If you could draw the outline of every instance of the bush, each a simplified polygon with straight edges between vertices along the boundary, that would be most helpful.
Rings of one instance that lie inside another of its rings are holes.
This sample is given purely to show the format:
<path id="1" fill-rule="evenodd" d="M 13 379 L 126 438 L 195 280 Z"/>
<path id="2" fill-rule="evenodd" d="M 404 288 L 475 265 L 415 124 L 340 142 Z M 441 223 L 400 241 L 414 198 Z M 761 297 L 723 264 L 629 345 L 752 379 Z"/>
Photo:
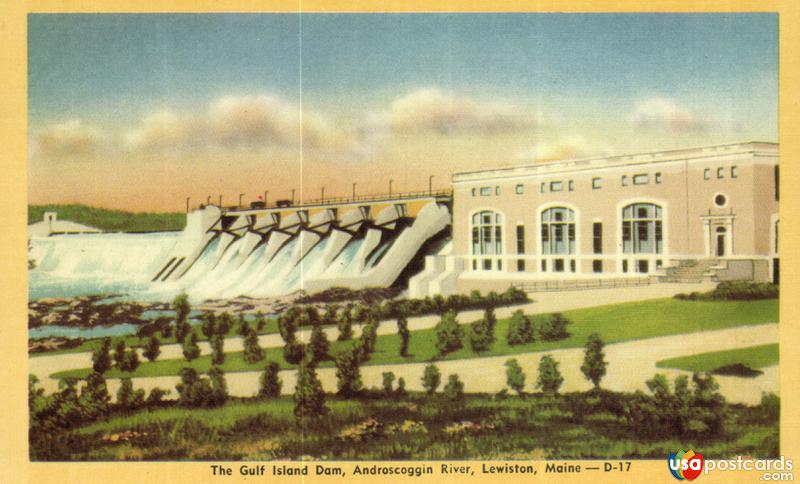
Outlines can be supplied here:
<path id="1" fill-rule="evenodd" d="M 253 330 L 251 328 L 244 340 L 244 352 L 243 357 L 246 362 L 250 364 L 256 363 L 264 359 L 264 350 L 260 347 L 257 333 Z"/>
<path id="2" fill-rule="evenodd" d="M 601 379 L 606 373 L 607 363 L 604 359 L 604 354 L 603 352 L 604 344 L 600 337 L 597 333 L 592 333 L 588 338 L 585 346 L 584 359 L 581 370 L 585 377 L 593 383 L 595 389 L 598 389 Z"/>
<path id="3" fill-rule="evenodd" d="M 436 338 L 436 347 L 439 355 L 443 356 L 449 353 L 463 348 L 462 333 L 462 329 L 456 319 L 456 313 L 451 310 L 444 314 L 442 318 L 435 328 Z"/>
<path id="4" fill-rule="evenodd" d="M 401 317 L 397 319 L 398 334 L 401 340 L 400 351 L 400 356 L 404 357 L 408 356 L 408 349 L 410 337 L 410 332 L 408 328 L 408 322 L 405 317 Z"/>
<path id="5" fill-rule="evenodd" d="M 131 379 L 129 378 L 122 378 L 120 382 L 120 386 L 117 393 L 117 404 L 120 408 L 127 409 L 135 409 L 140 407 L 144 404 L 145 390 L 139 389 L 134 391 Z"/>
<path id="6" fill-rule="evenodd" d="M 362 333 L 357 343 L 357 347 L 360 352 L 360 357 L 362 361 L 368 361 L 375 347 L 377 340 L 377 321 L 371 320 L 362 326 Z"/>
<path id="7" fill-rule="evenodd" d="M 388 396 L 392 394 L 394 381 L 395 380 L 395 376 L 393 372 L 382 372 L 382 384 L 384 393 Z"/>
<path id="8" fill-rule="evenodd" d="M 244 316 L 245 315 L 239 315 L 239 326 L 236 333 L 240 336 L 245 337 L 250 334 L 251 330 L 250 324 Z"/>
<path id="9" fill-rule="evenodd" d="M 490 319 L 484 317 L 484 318 L 470 325 L 469 342 L 472 350 L 477 353 L 483 352 L 489 350 L 494 341 L 493 325 L 490 323 Z"/>
<path id="10" fill-rule="evenodd" d="M 686 300 L 712 301 L 713 300 L 749 300 L 772 299 L 779 297 L 779 286 L 772 283 L 745 281 L 723 281 L 718 284 L 716 288 L 711 291 L 703 293 L 697 292 L 687 293 L 680 293 L 673 296 L 677 299 Z"/>
<path id="11" fill-rule="evenodd" d="M 191 308 L 186 294 L 177 295 L 173 301 L 172 306 L 176 313 L 175 327 L 176 325 L 175 336 L 177 341 L 183 343 L 185 338 L 191 331 L 191 327 L 187 322 L 187 318 L 191 311 Z"/>
<path id="12" fill-rule="evenodd" d="M 558 393 L 558 391 L 564 380 L 558 369 L 558 363 L 553 359 L 551 355 L 545 355 L 540 359 L 538 370 L 537 388 L 541 389 L 543 393 L 554 395 Z"/>
<path id="13" fill-rule="evenodd" d="M 212 312 L 204 312 L 201 317 L 201 331 L 204 336 L 209 340 L 217 333 L 216 320 L 216 315 Z"/>
<path id="14" fill-rule="evenodd" d="M 213 365 L 219 365 L 223 364 L 225 359 L 224 346 L 224 342 L 225 338 L 224 335 L 218 334 L 213 334 L 209 342 L 212 350 L 211 360 Z"/>
<path id="15" fill-rule="evenodd" d="M 110 338 L 104 338 L 101 346 L 95 349 L 92 354 L 92 367 L 94 371 L 103 374 L 111 368 L 112 362 L 110 352 L 111 342 Z M 124 341 L 123 343 L 123 349 L 124 347 Z"/>
<path id="16" fill-rule="evenodd" d="M 301 422 L 307 419 L 314 419 L 322 416 L 327 413 L 327 409 L 325 405 L 325 397 L 321 383 L 317 376 L 315 366 L 307 362 L 299 367 L 294 398 L 294 414 L 298 421 Z"/>
<path id="17" fill-rule="evenodd" d="M 227 386 L 223 370 L 216 366 L 211 368 L 208 374 L 210 381 L 212 405 L 222 405 L 229 397 L 227 390 Z"/>
<path id="18" fill-rule="evenodd" d="M 438 368 L 434 364 L 430 364 L 425 367 L 424 372 L 422 379 L 422 383 L 423 387 L 429 395 L 433 394 L 439 386 L 441 379 L 441 374 Z"/>
<path id="19" fill-rule="evenodd" d="M 507 341 L 510 346 L 525 344 L 530 343 L 534 341 L 534 328 L 531 319 L 525 315 L 521 310 L 517 310 L 513 314 L 509 322 L 507 337 Z"/>
<path id="20" fill-rule="evenodd" d="M 162 402 L 164 397 L 170 393 L 168 390 L 164 390 L 158 387 L 154 387 L 150 392 L 146 400 L 146 405 L 158 405 Z"/>
<path id="21" fill-rule="evenodd" d="M 510 359 L 505 362 L 506 369 L 507 383 L 510 388 L 515 391 L 521 396 L 523 396 L 526 377 L 521 367 L 516 359 Z"/>
<path id="22" fill-rule="evenodd" d="M 303 359 L 305 355 L 305 349 L 304 345 L 294 340 L 287 343 L 284 347 L 283 353 L 285 361 L 290 364 L 295 365 L 300 363 Z"/>
<path id="23" fill-rule="evenodd" d="M 319 362 L 330 358 L 329 353 L 330 345 L 325 332 L 320 324 L 318 324 L 313 326 L 308 347 L 310 356 L 314 362 Z"/>
<path id="24" fill-rule="evenodd" d="M 347 306 L 338 314 L 337 321 L 337 328 L 339 333 L 337 339 L 339 341 L 346 341 L 352 339 L 353 335 L 352 324 L 353 320 L 352 315 L 352 310 L 351 306 Z"/>
<path id="25" fill-rule="evenodd" d="M 403 398 L 407 396 L 407 393 L 405 379 L 401 376 L 397 381 L 397 388 L 395 392 L 396 396 L 399 398 Z"/>
<path id="26" fill-rule="evenodd" d="M 86 418 L 91 419 L 98 417 L 107 413 L 110 397 L 105 379 L 101 373 L 94 371 L 85 378 L 86 385 L 81 389 L 80 398 L 80 404 L 83 409 L 83 414 Z"/>
<path id="27" fill-rule="evenodd" d="M 262 398 L 274 398 L 279 396 L 282 386 L 282 382 L 279 376 L 279 363 L 272 361 L 267 364 L 267 365 L 260 378 L 260 386 L 258 396 Z"/>
<path id="28" fill-rule="evenodd" d="M 354 347 L 338 353 L 335 359 L 337 382 L 338 394 L 347 397 L 351 397 L 360 393 L 362 389 L 362 384 L 360 372 L 361 356 L 359 348 Z"/>
<path id="29" fill-rule="evenodd" d="M 193 331 L 188 332 L 188 338 L 184 338 L 183 347 L 183 354 L 187 361 L 191 361 L 195 359 L 200 356 L 200 349 L 198 345 L 198 339 L 197 334 Z"/>
<path id="30" fill-rule="evenodd" d="M 143 351 L 143 355 L 151 362 L 156 360 L 160 353 L 160 342 L 156 336 L 151 336 L 147 341 Z"/>
<path id="31" fill-rule="evenodd" d="M 178 404 L 187 407 L 209 407 L 222 404 L 227 398 L 227 391 L 223 373 L 219 368 L 215 367 L 208 373 L 210 378 L 200 377 L 194 368 L 183 368 L 180 373 L 181 381 L 175 386 L 178 393 Z"/>
<path id="32" fill-rule="evenodd" d="M 454 401 L 458 401 L 463 399 L 464 393 L 464 384 L 460 380 L 457 374 L 451 374 L 448 378 L 448 382 L 445 386 L 443 392 L 445 397 L 449 400 Z"/>
<path id="33" fill-rule="evenodd" d="M 569 334 L 566 329 L 570 321 L 560 313 L 554 313 L 548 318 L 546 318 L 541 322 L 539 330 L 541 340 L 546 341 L 554 341 L 563 339 L 569 336 Z"/>

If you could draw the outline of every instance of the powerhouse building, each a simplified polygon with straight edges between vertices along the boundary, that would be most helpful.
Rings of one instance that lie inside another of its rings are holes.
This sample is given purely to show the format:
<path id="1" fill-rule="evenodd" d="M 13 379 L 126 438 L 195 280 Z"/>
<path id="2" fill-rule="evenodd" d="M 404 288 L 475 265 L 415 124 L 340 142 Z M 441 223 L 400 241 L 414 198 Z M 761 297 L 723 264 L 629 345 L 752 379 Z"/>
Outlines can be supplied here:
<path id="1" fill-rule="evenodd" d="M 438 255 L 428 257 L 425 270 L 410 280 L 411 296 L 479 290 L 504 290 L 511 286 L 551 288 L 586 285 L 652 283 L 661 281 L 696 282 L 703 280 L 750 280 L 765 281 L 778 279 L 778 201 L 779 197 L 778 144 L 763 142 L 745 143 L 587 159 L 545 162 L 523 166 L 458 173 L 453 176 L 452 243 Z"/>

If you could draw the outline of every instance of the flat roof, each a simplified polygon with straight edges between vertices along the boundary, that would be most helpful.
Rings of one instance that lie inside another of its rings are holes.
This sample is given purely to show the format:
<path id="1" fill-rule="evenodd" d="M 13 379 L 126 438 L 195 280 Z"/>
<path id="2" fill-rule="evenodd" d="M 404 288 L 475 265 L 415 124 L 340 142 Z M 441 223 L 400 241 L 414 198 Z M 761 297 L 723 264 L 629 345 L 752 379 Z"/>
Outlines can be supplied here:
<path id="1" fill-rule="evenodd" d="M 760 153 L 766 156 L 777 156 L 778 150 L 778 143 L 754 141 L 750 142 L 680 149 L 618 155 L 612 156 L 545 161 L 507 167 L 453 173 L 453 182 L 468 181 L 473 181 L 496 176 L 506 176 L 515 174 L 526 175 L 539 173 L 546 174 L 554 174 L 584 169 L 623 166 L 701 158 L 731 154 Z"/>

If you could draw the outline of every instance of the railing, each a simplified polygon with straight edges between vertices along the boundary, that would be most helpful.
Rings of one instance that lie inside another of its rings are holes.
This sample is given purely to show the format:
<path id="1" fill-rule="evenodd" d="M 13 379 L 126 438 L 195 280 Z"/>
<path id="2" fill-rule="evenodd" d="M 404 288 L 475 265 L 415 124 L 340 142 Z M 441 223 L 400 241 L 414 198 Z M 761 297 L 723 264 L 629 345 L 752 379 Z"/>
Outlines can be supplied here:
<path id="1" fill-rule="evenodd" d="M 452 191 L 448 190 L 430 191 L 424 191 L 384 194 L 375 194 L 352 197 L 330 197 L 305 200 L 285 206 L 279 206 L 276 204 L 267 204 L 262 208 L 252 208 L 248 206 L 230 206 L 222 207 L 223 211 L 230 212 L 273 209 L 289 209 L 310 207 L 315 206 L 345 204 L 351 203 L 366 202 L 395 201 L 402 200 L 432 198 L 448 198 L 452 197 Z"/>
<path id="2" fill-rule="evenodd" d="M 561 291 L 579 289 L 614 288 L 621 287 L 644 286 L 651 284 L 650 277 L 643 277 L 639 278 L 592 279 L 578 280 L 553 280 L 537 281 L 513 284 L 514 287 L 525 292 L 538 292 Z"/>

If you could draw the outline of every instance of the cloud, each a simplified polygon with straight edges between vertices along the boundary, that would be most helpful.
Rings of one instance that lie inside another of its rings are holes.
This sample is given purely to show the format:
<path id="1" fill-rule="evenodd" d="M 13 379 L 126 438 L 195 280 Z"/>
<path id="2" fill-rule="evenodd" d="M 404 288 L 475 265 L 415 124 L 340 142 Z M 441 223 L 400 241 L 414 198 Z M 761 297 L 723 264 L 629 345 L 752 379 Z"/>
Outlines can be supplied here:
<path id="1" fill-rule="evenodd" d="M 105 136 L 104 132 L 95 126 L 85 124 L 79 119 L 74 119 L 49 125 L 36 134 L 32 150 L 34 155 L 49 158 L 55 158 L 76 157 L 89 155 L 98 151 L 103 143 Z"/>
<path id="2" fill-rule="evenodd" d="M 599 156 L 608 156 L 614 154 L 616 150 L 607 144 L 589 141 L 579 135 L 572 135 L 560 138 L 556 141 L 541 141 L 536 143 L 532 148 L 522 151 L 517 154 L 518 158 L 529 160 L 539 161 L 562 160 L 584 158 Z"/>
<path id="3" fill-rule="evenodd" d="M 180 115 L 168 110 L 159 111 L 144 117 L 139 126 L 129 130 L 124 136 L 125 146 L 130 149 L 163 150 L 215 148 L 250 148 L 257 149 L 309 147 L 313 148 L 334 146 L 340 138 L 321 114 L 311 111 L 304 111 L 297 105 L 274 95 L 258 94 L 256 95 L 224 96 L 210 102 L 204 111 Z"/>
<path id="4" fill-rule="evenodd" d="M 446 93 L 436 88 L 423 88 L 408 93 L 394 100 L 385 116 L 387 124 L 393 131 L 404 132 L 433 132 L 441 134 L 462 131 L 474 131 L 487 133 L 513 131 L 536 126 L 539 122 L 535 117 L 518 107 L 502 102 L 482 103 L 468 97 L 462 97 Z"/>
<path id="5" fill-rule="evenodd" d="M 633 115 L 633 120 L 635 127 L 643 129 L 655 129 L 674 134 L 689 133 L 701 133 L 709 130 L 713 122 L 712 118 L 705 116 L 679 104 L 674 100 L 667 98 L 655 97 L 643 100 L 637 103 Z"/>

